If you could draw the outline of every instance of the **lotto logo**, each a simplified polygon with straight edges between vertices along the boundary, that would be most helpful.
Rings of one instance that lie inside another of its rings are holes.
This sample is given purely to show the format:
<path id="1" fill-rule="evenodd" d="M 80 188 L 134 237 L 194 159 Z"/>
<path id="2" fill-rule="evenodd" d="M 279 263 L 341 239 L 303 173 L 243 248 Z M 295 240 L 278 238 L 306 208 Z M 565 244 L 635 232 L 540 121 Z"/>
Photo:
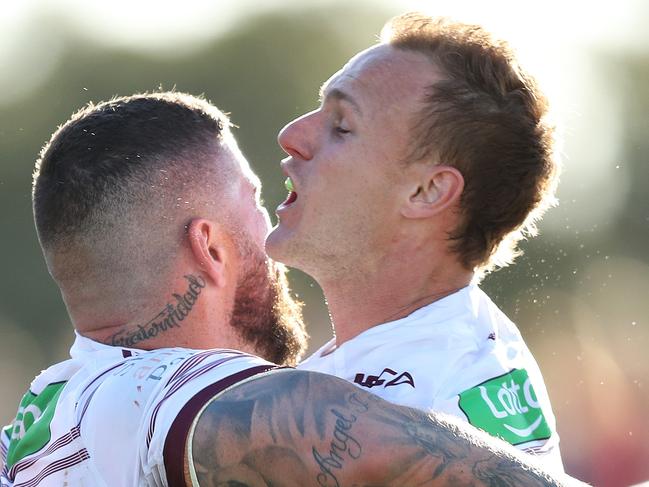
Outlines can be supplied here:
<path id="1" fill-rule="evenodd" d="M 537 399 L 534 389 L 527 373 L 524 369 L 515 369 L 507 374 L 494 378 L 465 391 L 460 394 L 459 405 L 471 424 L 505 440 L 513 444 L 525 443 L 534 440 L 546 439 L 550 437 L 551 433 Z"/>

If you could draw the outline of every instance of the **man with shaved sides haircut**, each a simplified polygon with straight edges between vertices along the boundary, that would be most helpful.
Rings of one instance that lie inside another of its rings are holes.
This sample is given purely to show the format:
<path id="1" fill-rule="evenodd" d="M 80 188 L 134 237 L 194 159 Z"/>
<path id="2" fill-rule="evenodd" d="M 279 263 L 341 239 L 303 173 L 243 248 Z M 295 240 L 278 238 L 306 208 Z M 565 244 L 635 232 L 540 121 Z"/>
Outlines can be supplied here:
<path id="1" fill-rule="evenodd" d="M 265 257 L 262 244 L 269 227 L 269 216 L 259 202 L 260 182 L 237 147 L 225 116 L 204 100 L 168 93 L 119 99 L 81 110 L 55 134 L 37 164 L 34 179 L 33 198 L 36 227 L 50 273 L 57 282 L 77 331 L 88 338 L 110 345 L 154 349 L 171 340 L 174 345 L 197 348 L 214 348 L 226 339 L 231 347 L 260 355 L 275 362 L 293 364 L 306 344 L 298 305 L 290 298 L 283 268 Z M 198 259 L 205 269 L 188 272 L 187 260 Z M 169 298 L 162 308 L 157 301 L 166 294 Z M 204 324 L 199 327 L 189 326 L 194 320 Z M 210 276 L 215 285 L 205 285 Z"/>
<path id="2" fill-rule="evenodd" d="M 36 377 L 21 402 L 15 420 L 1 432 L 2 486 L 300 486 L 383 485 L 388 486 L 479 485 L 559 485 L 563 482 L 525 464 L 521 457 L 494 440 L 417 411 L 390 404 L 335 377 L 285 367 L 297 361 L 306 341 L 298 304 L 291 299 L 282 267 L 265 258 L 261 248 L 269 226 L 268 214 L 259 203 L 259 182 L 235 144 L 226 116 L 204 100 L 178 93 L 156 93 L 119 98 L 82 109 L 57 130 L 41 154 L 34 176 L 33 203 L 37 230 L 50 273 L 60 288 L 77 335 L 68 360 L 53 365 Z"/>

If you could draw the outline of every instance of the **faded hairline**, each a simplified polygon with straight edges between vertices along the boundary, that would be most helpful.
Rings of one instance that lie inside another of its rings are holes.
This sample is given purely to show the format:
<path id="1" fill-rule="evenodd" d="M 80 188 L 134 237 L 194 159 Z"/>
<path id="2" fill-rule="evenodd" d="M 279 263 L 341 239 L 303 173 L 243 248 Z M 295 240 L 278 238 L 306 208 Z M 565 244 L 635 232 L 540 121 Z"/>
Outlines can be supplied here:
<path id="1" fill-rule="evenodd" d="M 102 287 L 118 280 L 140 281 L 141 285 L 149 287 L 171 270 L 186 239 L 187 226 L 193 217 L 202 216 L 230 220 L 229 211 L 225 211 L 231 200 L 229 187 L 234 173 L 229 154 L 239 152 L 227 118 L 215 107 L 205 102 L 205 108 L 213 109 L 213 115 L 225 121 L 218 136 L 204 144 L 186 148 L 175 153 L 154 156 L 155 162 L 153 170 L 142 169 L 140 176 L 125 179 L 122 185 L 108 190 L 89 218 L 84 222 L 82 231 L 59 234 L 55 238 L 43 239 L 37 227 L 37 233 L 51 274 L 59 284 L 80 285 L 95 284 Z M 34 172 L 33 189 L 34 194 L 40 175 L 41 164 L 49 148 L 64 127 L 99 109 L 124 98 L 114 98 L 108 102 L 88 105 L 74 114 L 68 122 L 57 129 L 49 143 L 42 150 Z M 172 97 L 177 94 L 142 94 L 126 98 L 149 97 Z"/>
<path id="2" fill-rule="evenodd" d="M 192 219 L 198 217 L 210 218 L 224 223 L 232 220 L 228 206 L 222 203 L 231 199 L 227 185 L 214 177 L 211 171 L 196 173 L 193 177 L 184 179 L 180 186 L 165 187 L 166 178 L 172 180 L 177 171 L 167 168 L 165 175 L 160 174 L 157 185 L 148 192 L 148 197 L 137 201 L 121 201 L 104 210 L 101 220 L 91 223 L 85 235 L 62 240 L 42 247 L 51 274 L 56 281 L 69 292 L 81 291 L 88 286 L 98 289 L 113 289 L 109 292 L 118 299 L 122 295 L 130 300 L 149 295 L 157 295 L 174 276 L 177 264 L 188 247 L 187 232 Z M 221 195 L 220 202 L 216 201 L 217 195 Z"/>

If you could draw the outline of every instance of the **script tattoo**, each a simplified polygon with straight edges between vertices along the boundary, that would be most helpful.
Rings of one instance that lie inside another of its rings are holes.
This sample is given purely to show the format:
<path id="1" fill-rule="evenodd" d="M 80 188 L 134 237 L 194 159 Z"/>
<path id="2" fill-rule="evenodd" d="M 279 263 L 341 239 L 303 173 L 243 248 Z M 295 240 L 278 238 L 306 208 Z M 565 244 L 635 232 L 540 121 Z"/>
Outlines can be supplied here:
<path id="1" fill-rule="evenodd" d="M 320 487 L 341 486 L 334 472 L 343 468 L 348 456 L 352 460 L 358 460 L 362 453 L 362 445 L 351 433 L 354 424 L 358 419 L 356 414 L 350 413 L 344 414 L 334 408 L 329 410 L 335 418 L 333 437 L 330 444 L 328 456 L 323 456 L 314 446 L 312 449 L 313 456 L 320 469 L 316 479 Z M 368 411 L 368 405 L 360 400 L 354 392 L 350 396 L 348 401 L 353 411 L 357 413 L 362 413 Z"/>
<path id="2" fill-rule="evenodd" d="M 460 425 L 451 424 L 419 411 L 395 406 L 335 378 L 297 370 L 283 370 L 251 380 L 231 388 L 206 407 L 198 420 L 191 443 L 193 467 L 201 487 L 300 487 L 309 486 L 332 487 L 431 487 L 442 485 L 485 487 L 523 487 L 567 485 L 524 463 L 515 452 L 500 449 L 495 440 L 484 435 L 480 437 Z"/>
<path id="3" fill-rule="evenodd" d="M 174 327 L 180 327 L 180 323 L 186 318 L 194 306 L 202 290 L 207 284 L 202 276 L 187 275 L 182 276 L 188 281 L 188 286 L 187 291 L 183 294 L 172 293 L 175 302 L 170 302 L 153 318 L 143 325 L 137 325 L 137 329 L 125 329 L 121 330 L 109 338 L 109 343 L 113 346 L 132 347 L 139 342 L 149 339 Z"/>

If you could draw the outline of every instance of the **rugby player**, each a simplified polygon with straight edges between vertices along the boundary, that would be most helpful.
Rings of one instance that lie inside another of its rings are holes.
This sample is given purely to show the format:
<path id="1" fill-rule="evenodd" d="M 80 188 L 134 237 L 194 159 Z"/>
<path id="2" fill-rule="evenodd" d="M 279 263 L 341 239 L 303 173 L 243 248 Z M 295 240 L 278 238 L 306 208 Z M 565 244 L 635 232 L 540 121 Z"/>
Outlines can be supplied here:
<path id="1" fill-rule="evenodd" d="M 554 416 L 540 370 L 516 327 L 477 285 L 480 276 L 490 269 L 510 263 L 516 254 L 515 246 L 524 234 L 534 234 L 534 224 L 553 201 L 558 170 L 546 100 L 504 42 L 496 41 L 480 27 L 409 13 L 395 18 L 384 27 L 380 43 L 356 55 L 323 85 L 320 107 L 288 124 L 277 137 L 288 157 L 282 162 L 290 195 L 277 211 L 279 222 L 267 239 L 266 250 L 273 259 L 300 269 L 314 277 L 324 290 L 335 332 L 332 339 L 301 364 L 299 368 L 337 375 L 394 403 L 450 414 L 503 439 L 534 455 L 548 467 L 563 470 Z"/>
<path id="2" fill-rule="evenodd" d="M 278 366 L 270 362 L 292 363 L 300 356 L 305 338 L 298 305 L 289 297 L 282 268 L 265 258 L 262 249 L 270 219 L 258 200 L 259 181 L 238 149 L 225 116 L 206 101 L 175 92 L 119 98 L 82 109 L 56 131 L 42 152 L 34 174 L 33 203 L 36 228 L 48 268 L 60 288 L 77 336 L 68 360 L 51 366 L 35 378 L 21 402 L 14 422 L 2 431 L 2 486 L 200 486 L 469 485 L 558 485 L 561 481 L 541 472 L 492 439 L 418 411 L 392 405 L 337 378 Z"/>

